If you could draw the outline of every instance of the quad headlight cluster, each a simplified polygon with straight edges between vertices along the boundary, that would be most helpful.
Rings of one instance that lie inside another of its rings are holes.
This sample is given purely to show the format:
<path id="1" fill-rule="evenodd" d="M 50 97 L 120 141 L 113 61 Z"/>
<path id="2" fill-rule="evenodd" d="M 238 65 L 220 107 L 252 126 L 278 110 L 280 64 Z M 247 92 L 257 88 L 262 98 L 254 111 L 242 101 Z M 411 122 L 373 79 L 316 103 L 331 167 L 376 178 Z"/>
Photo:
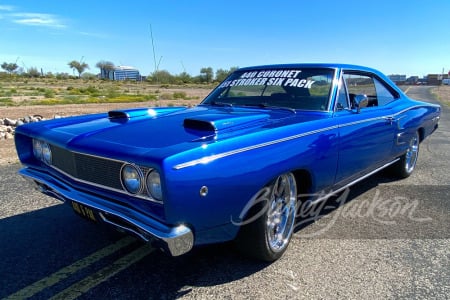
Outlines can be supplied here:
<path id="1" fill-rule="evenodd" d="M 49 165 L 52 163 L 52 152 L 49 144 L 48 143 L 37 139 L 33 139 L 32 143 L 33 147 L 33 153 L 36 158 L 41 161 Z"/>
<path id="2" fill-rule="evenodd" d="M 162 195 L 161 178 L 159 173 L 156 169 L 149 170 L 146 174 L 136 165 L 127 163 L 122 166 L 121 173 L 121 182 L 124 188 L 128 193 L 136 195 L 145 193 L 152 198 L 158 201 L 162 201 Z"/>
<path id="3" fill-rule="evenodd" d="M 123 190 L 130 194 L 143 198 L 150 198 L 157 201 L 162 201 L 163 197 L 160 174 L 157 170 L 146 167 L 142 167 L 129 163 L 124 163 L 120 169 L 120 180 Z M 52 160 L 52 150 L 50 146 L 47 142 L 37 139 L 32 139 L 32 149 L 34 157 L 38 160 L 48 165 L 53 165 Z"/>

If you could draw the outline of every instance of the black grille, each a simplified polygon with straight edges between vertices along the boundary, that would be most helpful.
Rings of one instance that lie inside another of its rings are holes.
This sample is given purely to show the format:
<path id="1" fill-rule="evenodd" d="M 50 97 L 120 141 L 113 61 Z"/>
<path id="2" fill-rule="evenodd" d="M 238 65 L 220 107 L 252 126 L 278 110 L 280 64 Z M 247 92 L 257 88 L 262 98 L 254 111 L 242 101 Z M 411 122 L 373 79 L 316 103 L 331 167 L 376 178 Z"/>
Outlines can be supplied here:
<path id="1" fill-rule="evenodd" d="M 51 145 L 52 157 L 52 166 L 77 179 L 116 189 L 123 189 L 120 180 L 120 172 L 123 162 L 116 161 L 84 154 L 76 153 Z"/>

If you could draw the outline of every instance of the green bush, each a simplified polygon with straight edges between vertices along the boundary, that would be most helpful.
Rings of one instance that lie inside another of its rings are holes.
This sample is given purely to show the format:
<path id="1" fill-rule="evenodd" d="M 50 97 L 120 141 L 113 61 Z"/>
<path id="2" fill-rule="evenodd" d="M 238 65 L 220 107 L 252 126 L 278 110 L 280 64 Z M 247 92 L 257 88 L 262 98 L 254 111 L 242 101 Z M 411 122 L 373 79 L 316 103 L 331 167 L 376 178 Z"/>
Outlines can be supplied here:
<path id="1" fill-rule="evenodd" d="M 107 97 L 112 98 L 119 96 L 120 94 L 117 87 L 109 87 L 107 90 Z"/>
<path id="2" fill-rule="evenodd" d="M 173 94 L 173 98 L 176 99 L 187 99 L 187 94 L 184 92 L 174 92 Z"/>
<path id="3" fill-rule="evenodd" d="M 11 98 L 0 98 L 0 104 L 3 105 L 10 105 L 14 104 Z"/>
<path id="4" fill-rule="evenodd" d="M 64 101 L 68 103 L 74 103 L 78 101 L 81 98 L 75 95 L 65 95 L 63 98 Z"/>
<path id="5" fill-rule="evenodd" d="M 55 92 L 53 90 L 49 89 L 47 89 L 44 94 L 44 97 L 47 98 L 54 98 L 55 96 Z"/>
<path id="6" fill-rule="evenodd" d="M 86 92 L 92 95 L 97 95 L 101 92 L 94 86 L 91 85 L 86 88 Z"/>
<path id="7" fill-rule="evenodd" d="M 162 93 L 159 97 L 159 99 L 164 100 L 169 100 L 173 99 L 173 94 L 167 93 Z"/>
<path id="8" fill-rule="evenodd" d="M 148 95 L 144 95 L 143 98 L 144 100 L 148 101 L 152 100 L 156 100 L 158 99 L 157 95 L 149 94 Z"/>

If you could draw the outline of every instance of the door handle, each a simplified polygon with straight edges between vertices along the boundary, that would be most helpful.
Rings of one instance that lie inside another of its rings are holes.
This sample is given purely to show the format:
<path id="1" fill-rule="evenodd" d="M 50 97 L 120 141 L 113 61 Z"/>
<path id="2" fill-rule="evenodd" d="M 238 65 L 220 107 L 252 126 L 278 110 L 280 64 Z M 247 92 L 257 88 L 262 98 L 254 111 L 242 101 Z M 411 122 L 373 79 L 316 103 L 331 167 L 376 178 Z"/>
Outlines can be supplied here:
<path id="1" fill-rule="evenodd" d="M 387 117 L 385 117 L 385 120 L 390 124 L 391 124 L 397 121 L 397 119 L 391 116 Z"/>

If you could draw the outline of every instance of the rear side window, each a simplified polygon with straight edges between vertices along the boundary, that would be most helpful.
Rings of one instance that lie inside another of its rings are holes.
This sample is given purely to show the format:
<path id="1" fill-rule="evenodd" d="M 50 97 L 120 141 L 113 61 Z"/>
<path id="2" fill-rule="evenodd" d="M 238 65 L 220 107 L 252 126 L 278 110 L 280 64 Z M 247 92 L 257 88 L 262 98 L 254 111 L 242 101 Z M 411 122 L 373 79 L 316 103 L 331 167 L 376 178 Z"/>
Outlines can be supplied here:
<path id="1" fill-rule="evenodd" d="M 389 103 L 395 100 L 395 98 L 389 90 L 382 84 L 379 81 L 375 79 L 374 81 L 377 94 L 378 104 L 379 106 L 388 104 Z"/>

